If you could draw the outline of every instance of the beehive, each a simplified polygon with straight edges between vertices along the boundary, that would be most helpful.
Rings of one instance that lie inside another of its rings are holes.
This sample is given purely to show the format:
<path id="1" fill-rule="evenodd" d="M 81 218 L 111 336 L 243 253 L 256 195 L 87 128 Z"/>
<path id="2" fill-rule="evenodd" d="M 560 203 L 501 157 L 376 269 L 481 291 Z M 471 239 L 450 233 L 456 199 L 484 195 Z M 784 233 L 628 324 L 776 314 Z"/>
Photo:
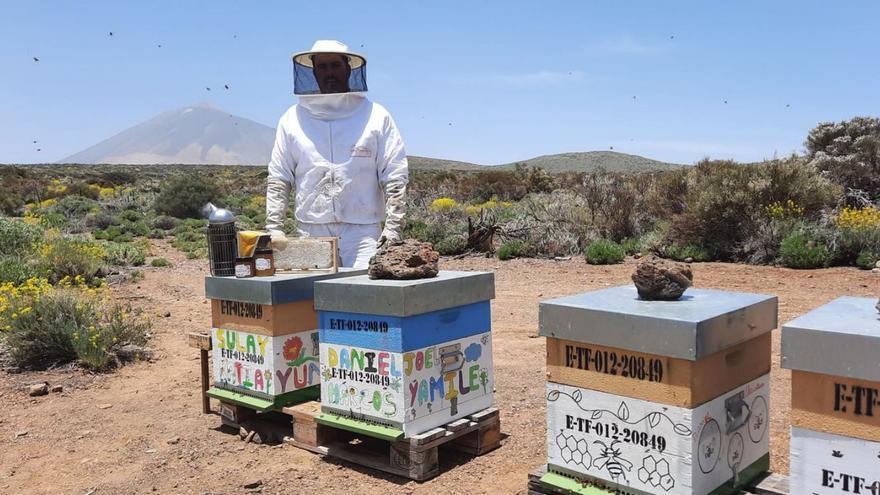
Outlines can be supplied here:
<path id="1" fill-rule="evenodd" d="M 302 274 L 240 279 L 229 277 L 205 277 L 205 296 L 211 300 L 212 316 L 212 353 L 214 384 L 208 395 L 227 402 L 238 403 L 260 410 L 278 407 L 318 396 L 320 375 L 317 314 L 314 309 L 314 285 L 316 281 L 362 274 L 363 270 L 343 270 L 337 273 L 313 275 Z"/>
<path id="2" fill-rule="evenodd" d="M 315 305 L 319 315 L 322 411 L 332 414 L 385 426 L 411 436 L 488 408 L 493 402 L 493 380 L 490 299 L 494 298 L 494 276 L 490 273 L 441 271 L 436 278 L 407 281 L 393 280 L 372 280 L 365 276 L 319 282 L 315 288 Z"/>
<path id="3" fill-rule="evenodd" d="M 880 493 L 880 385 L 880 316 L 875 308 L 876 300 L 872 298 L 841 297 L 782 326 L 782 366 L 792 370 L 791 449 L 790 475 L 791 493 L 814 493 L 818 495 L 849 493 Z"/>
<path id="4" fill-rule="evenodd" d="M 692 288 L 678 301 L 646 301 L 639 299 L 634 286 L 623 286 L 541 302 L 539 314 L 540 334 L 547 337 L 547 438 L 548 470 L 576 478 L 596 481 L 626 493 L 708 494 L 719 488 L 743 484 L 768 469 L 770 331 L 776 327 L 776 297 Z"/>

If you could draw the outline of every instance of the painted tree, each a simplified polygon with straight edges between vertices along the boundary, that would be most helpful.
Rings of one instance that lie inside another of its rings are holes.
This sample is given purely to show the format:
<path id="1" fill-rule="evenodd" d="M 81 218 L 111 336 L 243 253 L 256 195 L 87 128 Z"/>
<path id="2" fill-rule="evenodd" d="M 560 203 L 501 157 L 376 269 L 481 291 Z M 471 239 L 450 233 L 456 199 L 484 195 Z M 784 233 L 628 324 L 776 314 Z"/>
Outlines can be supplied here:
<path id="1" fill-rule="evenodd" d="M 846 188 L 850 202 L 858 202 L 857 199 L 876 201 L 880 200 L 880 119 L 869 117 L 856 117 L 851 120 L 833 123 L 824 121 L 810 131 L 805 144 L 810 163 Z"/>

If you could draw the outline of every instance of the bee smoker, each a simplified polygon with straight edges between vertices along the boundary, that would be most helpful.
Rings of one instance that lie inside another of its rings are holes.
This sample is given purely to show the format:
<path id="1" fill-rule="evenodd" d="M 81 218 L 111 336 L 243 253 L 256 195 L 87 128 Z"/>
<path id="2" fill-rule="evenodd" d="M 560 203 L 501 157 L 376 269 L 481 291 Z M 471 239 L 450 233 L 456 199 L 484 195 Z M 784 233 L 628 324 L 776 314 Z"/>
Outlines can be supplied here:
<path id="1" fill-rule="evenodd" d="M 209 202 L 201 212 L 208 218 L 207 239 L 211 275 L 219 277 L 235 276 L 235 261 L 237 254 L 237 235 L 235 226 L 234 215 L 229 210 L 218 208 Z"/>
<path id="2" fill-rule="evenodd" d="M 461 350 L 461 343 L 440 347 L 439 351 L 441 363 L 441 376 L 445 376 L 446 373 L 458 371 L 463 367 L 464 361 L 464 356 Z M 450 400 L 450 415 L 454 416 L 458 414 L 457 405 L 457 396 Z"/>

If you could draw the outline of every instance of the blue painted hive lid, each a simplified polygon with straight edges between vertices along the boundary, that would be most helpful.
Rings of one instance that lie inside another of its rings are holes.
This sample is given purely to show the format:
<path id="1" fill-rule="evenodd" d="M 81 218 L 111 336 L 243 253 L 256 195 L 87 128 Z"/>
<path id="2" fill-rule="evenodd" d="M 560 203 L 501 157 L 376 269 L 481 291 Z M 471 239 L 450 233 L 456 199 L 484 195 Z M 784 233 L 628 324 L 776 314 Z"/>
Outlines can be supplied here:
<path id="1" fill-rule="evenodd" d="M 649 301 L 640 299 L 634 285 L 625 285 L 541 302 L 539 308 L 540 335 L 688 360 L 697 360 L 756 337 L 773 329 L 777 324 L 777 297 L 768 295 L 690 288 L 678 301 Z"/>

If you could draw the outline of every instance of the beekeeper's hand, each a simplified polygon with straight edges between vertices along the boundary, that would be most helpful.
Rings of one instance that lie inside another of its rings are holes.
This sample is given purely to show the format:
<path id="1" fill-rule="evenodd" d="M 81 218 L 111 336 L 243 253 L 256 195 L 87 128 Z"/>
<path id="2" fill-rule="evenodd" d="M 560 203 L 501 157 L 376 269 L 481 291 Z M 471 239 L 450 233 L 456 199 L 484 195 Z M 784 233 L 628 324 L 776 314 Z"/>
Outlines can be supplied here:
<path id="1" fill-rule="evenodd" d="M 272 251 L 283 251 L 287 248 L 288 244 L 288 239 L 284 232 L 276 230 L 270 231 L 271 241 L 270 240 Z"/>

